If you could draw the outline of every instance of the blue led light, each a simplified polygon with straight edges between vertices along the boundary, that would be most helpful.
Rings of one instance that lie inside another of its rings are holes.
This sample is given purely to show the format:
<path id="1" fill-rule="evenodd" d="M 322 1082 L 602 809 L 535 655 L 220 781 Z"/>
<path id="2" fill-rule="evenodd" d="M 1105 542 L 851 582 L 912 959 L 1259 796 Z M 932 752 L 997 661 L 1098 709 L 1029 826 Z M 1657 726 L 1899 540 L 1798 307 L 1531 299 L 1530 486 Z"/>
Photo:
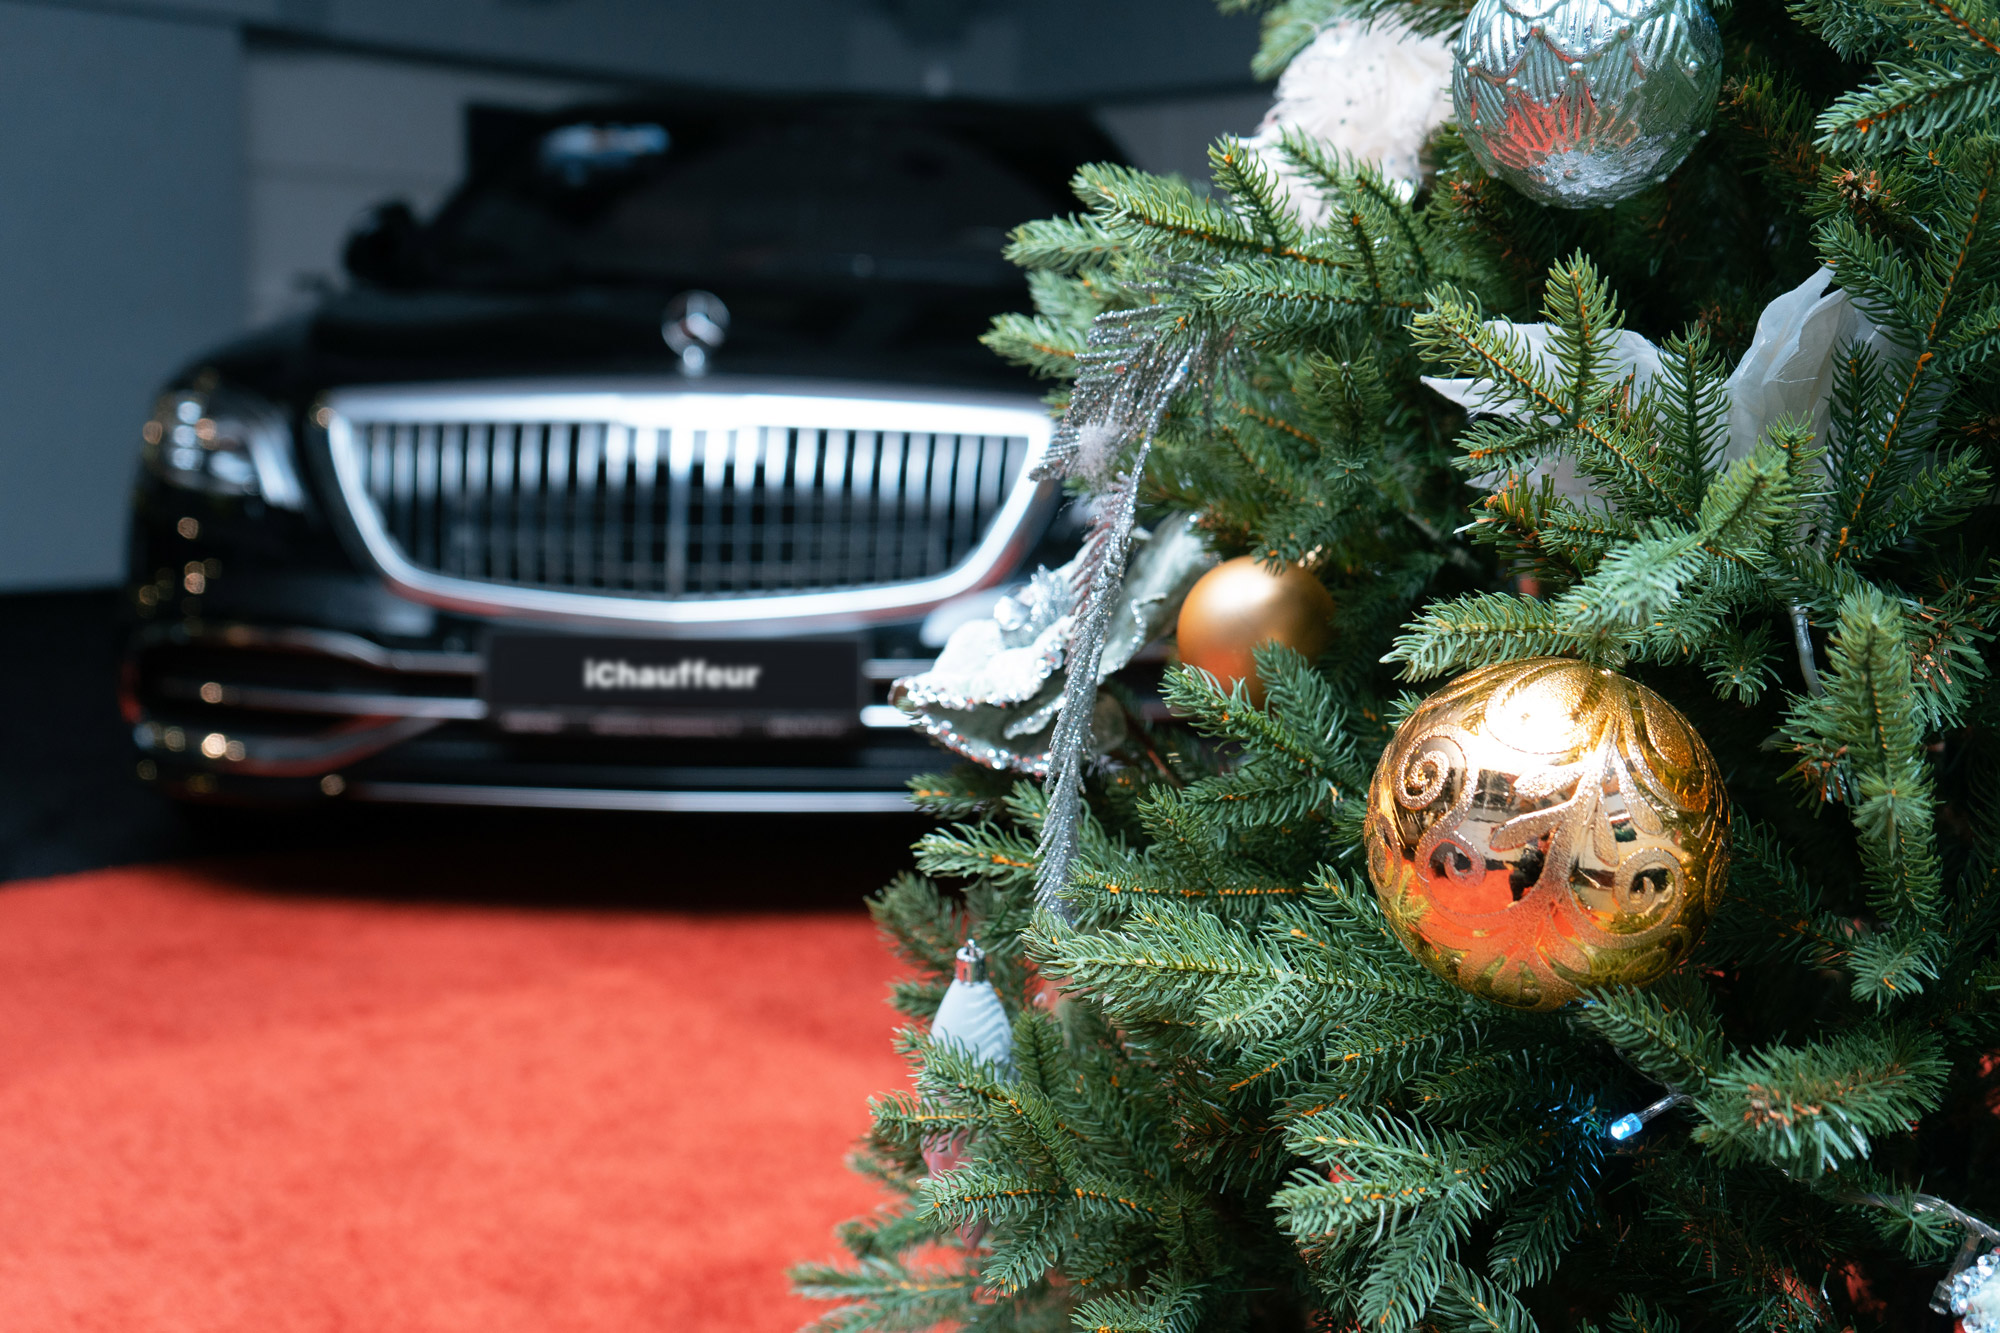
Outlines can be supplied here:
<path id="1" fill-rule="evenodd" d="M 1667 1095 L 1634 1113 L 1629 1113 L 1613 1121 L 1608 1127 L 1608 1135 L 1615 1141 L 1622 1142 L 1636 1135 L 1652 1120 L 1667 1111 L 1691 1101 L 1690 1097 L 1677 1091 L 1670 1091 Z"/>

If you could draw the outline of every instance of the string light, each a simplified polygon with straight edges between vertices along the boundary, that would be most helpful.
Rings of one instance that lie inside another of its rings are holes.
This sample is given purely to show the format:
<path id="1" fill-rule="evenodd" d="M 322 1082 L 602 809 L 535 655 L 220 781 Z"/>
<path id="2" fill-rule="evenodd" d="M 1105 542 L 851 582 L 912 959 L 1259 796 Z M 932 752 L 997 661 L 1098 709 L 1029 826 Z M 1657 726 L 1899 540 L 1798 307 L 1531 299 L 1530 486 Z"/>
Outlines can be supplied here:
<path id="1" fill-rule="evenodd" d="M 1606 1132 L 1611 1139 L 1618 1142 L 1626 1141 L 1639 1133 L 1647 1123 L 1667 1111 L 1692 1100 L 1688 1095 L 1672 1091 L 1668 1095 L 1654 1102 L 1637 1112 L 1624 1115 L 1613 1121 Z"/>
<path id="2" fill-rule="evenodd" d="M 1968 1333 L 2000 1333 L 2000 1248 L 1986 1249 L 2000 1241 L 2000 1229 L 1936 1196 L 1922 1193 L 1895 1195 L 1879 1193 L 1841 1192 L 1833 1196 L 1842 1202 L 1899 1211 L 1941 1214 L 1964 1231 L 1964 1242 L 1933 1293 L 1930 1308 L 1937 1313 L 1958 1315 Z M 1638 1111 L 1622 1115 L 1607 1125 L 1607 1136 L 1615 1142 L 1624 1142 L 1639 1134 L 1646 1124 L 1669 1110 L 1693 1100 L 1692 1096 L 1676 1091 L 1670 1093 Z M 1780 1173 L 1792 1179 L 1791 1173 L 1780 1168 Z"/>

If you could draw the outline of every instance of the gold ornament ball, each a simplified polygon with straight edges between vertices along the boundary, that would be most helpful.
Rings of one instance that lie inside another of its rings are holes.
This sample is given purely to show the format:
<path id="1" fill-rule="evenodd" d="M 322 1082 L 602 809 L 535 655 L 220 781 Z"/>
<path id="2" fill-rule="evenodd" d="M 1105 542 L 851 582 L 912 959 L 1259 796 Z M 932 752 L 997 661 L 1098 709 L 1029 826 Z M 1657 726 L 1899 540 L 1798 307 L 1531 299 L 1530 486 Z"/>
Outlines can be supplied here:
<path id="1" fill-rule="evenodd" d="M 1321 581 L 1300 565 L 1293 564 L 1274 574 L 1249 555 L 1225 561 L 1202 576 L 1188 593 L 1177 621 L 1177 647 L 1182 663 L 1211 672 L 1227 689 L 1238 681 L 1247 681 L 1252 701 L 1262 703 L 1264 692 L 1256 673 L 1254 649 L 1271 641 L 1293 648 L 1311 660 L 1320 656 L 1329 645 L 1334 602 Z"/>
<path id="2" fill-rule="evenodd" d="M 1473 670 L 1431 696 L 1399 728 L 1372 777 L 1365 837 L 1370 875 L 1391 927 L 1420 962 L 1461 988 L 1517 1010 L 1553 1010 L 1592 986 L 1649 984 L 1677 964 L 1696 943 L 1725 887 L 1729 852 L 1730 807 L 1718 770 L 1701 738 L 1681 714 L 1658 695 L 1619 674 L 1570 659 L 1539 658 Z"/>

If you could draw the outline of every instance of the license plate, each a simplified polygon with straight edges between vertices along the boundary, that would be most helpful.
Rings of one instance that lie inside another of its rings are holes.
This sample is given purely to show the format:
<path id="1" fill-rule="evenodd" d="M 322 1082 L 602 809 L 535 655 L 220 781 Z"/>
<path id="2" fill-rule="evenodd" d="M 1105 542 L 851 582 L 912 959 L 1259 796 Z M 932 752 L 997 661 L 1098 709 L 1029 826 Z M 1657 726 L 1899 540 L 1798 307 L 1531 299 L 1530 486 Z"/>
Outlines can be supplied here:
<path id="1" fill-rule="evenodd" d="M 861 701 L 861 644 L 852 640 L 710 641 L 496 634 L 489 642 L 484 694 L 494 719 L 508 731 L 555 731 L 579 724 L 607 734 L 728 735 L 747 728 L 798 734 L 854 726 Z"/>

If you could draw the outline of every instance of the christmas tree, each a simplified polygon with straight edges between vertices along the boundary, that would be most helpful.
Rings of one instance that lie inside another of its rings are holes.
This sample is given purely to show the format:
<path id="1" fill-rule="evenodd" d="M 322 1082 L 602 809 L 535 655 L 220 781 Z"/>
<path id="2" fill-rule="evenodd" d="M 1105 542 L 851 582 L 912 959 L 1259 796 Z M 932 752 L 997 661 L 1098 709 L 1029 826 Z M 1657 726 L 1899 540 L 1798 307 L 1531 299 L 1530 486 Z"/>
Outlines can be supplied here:
<path id="1" fill-rule="evenodd" d="M 1510 8 L 1499 0 L 1287 0 L 1267 9 L 1259 73 L 1285 72 L 1278 114 L 1256 140 L 1217 143 L 1206 188 L 1108 165 L 1078 175 L 1079 213 L 1022 227 L 1010 252 L 1030 273 L 1038 313 L 999 320 L 989 345 L 1058 382 L 1052 469 L 1091 504 L 1096 526 L 1077 565 L 1041 577 L 955 658 L 959 678 L 912 682 L 904 702 L 974 763 L 919 782 L 917 802 L 946 821 L 873 909 L 919 977 L 899 988 L 914 1090 L 884 1095 L 861 1163 L 897 1200 L 841 1232 L 851 1260 L 796 1270 L 801 1290 L 837 1302 L 824 1328 L 1615 1330 L 1918 1328 L 1952 1274 L 1969 1333 L 1997 1327 L 1974 1255 L 2000 1239 L 1992 1055 L 2000 1045 L 2000 752 L 1989 658 L 2000 602 L 1990 455 L 2000 443 L 2000 9 L 1984 0 L 1736 0 L 1707 17 L 1696 0 Z M 1172 667 L 1161 721 L 1113 670 L 1162 628 L 1207 563 L 1245 556 L 1331 594 L 1325 634 L 1256 644 L 1254 676 Z M 1007 1028 L 977 1040 L 929 1030 L 966 937 L 977 936 Z M 1011 692 L 980 673 L 979 652 L 1028 654 L 1043 667 Z M 1584 111 L 1649 133 L 1591 137 Z M 1677 90 L 1649 103 L 1632 69 Z"/>

